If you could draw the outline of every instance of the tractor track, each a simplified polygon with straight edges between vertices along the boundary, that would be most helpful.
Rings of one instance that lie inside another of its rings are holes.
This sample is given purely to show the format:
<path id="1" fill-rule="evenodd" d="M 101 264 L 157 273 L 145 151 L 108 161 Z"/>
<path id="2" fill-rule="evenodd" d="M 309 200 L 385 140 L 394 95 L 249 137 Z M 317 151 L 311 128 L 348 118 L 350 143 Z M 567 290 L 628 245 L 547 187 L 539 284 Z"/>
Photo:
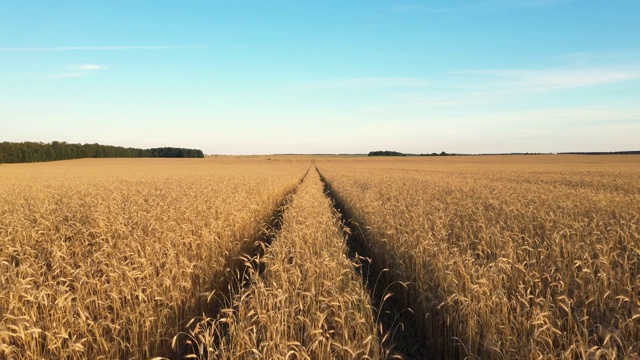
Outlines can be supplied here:
<path id="1" fill-rule="evenodd" d="M 264 264 L 259 260 L 277 236 L 282 228 L 284 213 L 299 188 L 306 178 L 312 166 L 310 166 L 293 188 L 282 197 L 268 221 L 263 228 L 255 237 L 241 241 L 236 251 L 225 256 L 224 261 L 224 266 L 215 273 L 211 280 L 213 290 L 210 296 L 205 296 L 198 298 L 195 304 L 189 307 L 183 307 L 181 311 L 185 322 L 181 326 L 182 331 L 178 336 L 179 338 L 172 347 L 170 340 L 164 347 L 168 359 L 179 360 L 194 352 L 193 346 L 187 345 L 188 338 L 184 336 L 198 323 L 191 320 L 197 317 L 216 318 L 220 316 L 222 310 L 230 306 L 234 295 L 251 286 L 251 273 L 256 272 L 260 275 L 264 270 Z"/>
<path id="2" fill-rule="evenodd" d="M 389 270 L 383 262 L 376 261 L 375 250 L 371 247 L 365 231 L 353 217 L 345 203 L 337 194 L 317 167 L 315 167 L 324 185 L 324 191 L 327 197 L 332 201 L 335 211 L 341 215 L 344 228 L 349 258 L 360 266 L 356 269 L 362 277 L 363 285 L 367 288 L 374 306 L 377 310 L 377 319 L 384 332 L 384 345 L 389 351 L 390 357 L 398 357 L 404 359 L 422 359 L 431 358 L 427 354 L 427 345 L 422 341 L 419 333 L 420 325 L 417 318 L 408 306 L 408 302 L 405 297 L 411 285 L 387 275 Z"/>
<path id="3" fill-rule="evenodd" d="M 421 342 L 417 332 L 419 328 L 418 320 L 407 306 L 403 294 L 407 293 L 407 287 L 399 281 L 394 281 L 386 274 L 388 270 L 383 263 L 374 261 L 375 254 L 368 241 L 364 230 L 360 228 L 359 223 L 353 218 L 346 205 L 335 193 L 330 184 L 316 166 L 312 163 L 295 187 L 281 199 L 269 222 L 256 238 L 243 241 L 236 253 L 225 258 L 225 265 L 216 276 L 218 294 L 210 298 L 204 298 L 196 308 L 207 317 L 216 318 L 221 316 L 221 311 L 232 306 L 232 298 L 252 285 L 251 274 L 262 275 L 265 264 L 260 260 L 278 235 L 282 227 L 285 212 L 300 186 L 308 176 L 309 171 L 316 171 L 322 180 L 324 193 L 332 203 L 335 213 L 341 217 L 343 231 L 348 251 L 347 255 L 356 265 L 355 270 L 362 278 L 362 284 L 369 294 L 376 311 L 376 318 L 382 330 L 382 344 L 386 349 L 389 358 L 413 359 L 428 359 L 425 343 Z M 183 359 L 185 355 L 192 353 L 196 350 L 187 344 L 185 338 L 178 342 L 179 346 L 171 351 L 170 359 Z M 186 309 L 191 312 L 195 309 Z M 191 328 L 196 324 L 190 324 Z"/>

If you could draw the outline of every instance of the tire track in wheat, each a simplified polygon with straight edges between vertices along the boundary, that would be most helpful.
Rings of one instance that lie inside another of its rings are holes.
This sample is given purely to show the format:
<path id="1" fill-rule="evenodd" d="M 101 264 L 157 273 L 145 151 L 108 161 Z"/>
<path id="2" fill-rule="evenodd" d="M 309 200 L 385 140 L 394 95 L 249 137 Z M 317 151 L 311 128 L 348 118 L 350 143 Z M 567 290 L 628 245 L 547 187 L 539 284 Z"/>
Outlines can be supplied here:
<path id="1" fill-rule="evenodd" d="M 252 284 L 234 297 L 233 305 L 221 312 L 222 316 L 200 323 L 191 336 L 198 345 L 198 353 L 193 354 L 199 358 L 238 359 L 262 358 L 269 359 L 377 359 L 387 357 L 381 344 L 374 308 L 358 274 L 354 269 L 355 264 L 347 255 L 347 248 L 339 215 L 335 211 L 330 200 L 324 193 L 324 186 L 317 171 L 310 171 L 284 213 L 282 226 L 273 243 L 259 260 L 264 271 L 253 271 L 250 275 Z"/>
<path id="2" fill-rule="evenodd" d="M 407 299 L 408 292 L 412 290 L 409 284 L 387 276 L 389 271 L 381 261 L 372 261 L 375 257 L 375 249 L 372 250 L 364 232 L 353 218 L 343 200 L 337 196 L 330 184 L 316 167 L 324 186 L 324 191 L 332 203 L 336 213 L 340 214 L 345 231 L 349 257 L 357 266 L 358 271 L 376 309 L 376 317 L 382 332 L 384 334 L 383 341 L 389 358 L 393 356 L 405 359 L 422 359 L 429 358 L 426 344 L 420 338 L 418 331 L 419 325 Z"/>

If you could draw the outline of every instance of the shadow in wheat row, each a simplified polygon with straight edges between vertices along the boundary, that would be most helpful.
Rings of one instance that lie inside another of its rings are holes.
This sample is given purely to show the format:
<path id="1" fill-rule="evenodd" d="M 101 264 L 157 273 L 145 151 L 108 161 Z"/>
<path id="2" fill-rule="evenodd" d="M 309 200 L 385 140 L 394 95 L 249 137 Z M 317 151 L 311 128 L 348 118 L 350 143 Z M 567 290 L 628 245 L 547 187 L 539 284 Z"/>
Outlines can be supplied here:
<path id="1" fill-rule="evenodd" d="M 461 359 L 465 356 L 455 340 L 453 327 L 447 324 L 445 310 L 437 308 L 438 301 L 433 301 L 431 305 L 421 303 L 417 300 L 421 298 L 416 285 L 410 282 L 408 276 L 395 269 L 389 255 L 375 246 L 375 240 L 360 226 L 363 222 L 355 218 L 346 202 L 339 196 L 318 169 L 327 196 L 332 200 L 335 209 L 342 217 L 344 226 L 348 229 L 347 244 L 350 258 L 362 265 L 358 269 L 376 307 L 378 320 L 385 334 L 383 343 L 391 355 L 396 355 L 404 359 Z M 430 298 L 436 298 L 438 294 L 432 293 Z"/>
<path id="2" fill-rule="evenodd" d="M 191 340 L 188 334 L 193 332 L 199 321 L 208 318 L 218 318 L 222 310 L 230 307 L 234 295 L 239 293 L 251 285 L 251 279 L 250 274 L 253 272 L 262 273 L 264 265 L 259 259 L 263 256 L 265 251 L 273 242 L 281 228 L 285 209 L 308 174 L 309 168 L 294 187 L 284 195 L 278 204 L 270 219 L 256 235 L 250 239 L 246 239 L 241 242 L 233 253 L 227 254 L 224 259 L 224 265 L 221 269 L 217 269 L 210 280 L 211 288 L 208 296 L 200 296 L 190 305 L 181 305 L 176 312 L 180 320 L 174 318 L 172 323 L 176 323 L 181 332 L 173 339 L 166 339 L 162 346 L 164 357 L 174 360 L 183 359 L 188 355 L 202 353 L 193 347 L 197 344 Z"/>

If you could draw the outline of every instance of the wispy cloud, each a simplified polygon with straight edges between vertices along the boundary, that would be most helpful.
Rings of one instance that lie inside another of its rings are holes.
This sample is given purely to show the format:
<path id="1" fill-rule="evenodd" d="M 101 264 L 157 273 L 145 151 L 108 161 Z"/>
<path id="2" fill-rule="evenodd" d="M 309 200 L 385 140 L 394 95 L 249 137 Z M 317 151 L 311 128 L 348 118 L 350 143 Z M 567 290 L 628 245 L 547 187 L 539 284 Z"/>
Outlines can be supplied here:
<path id="1" fill-rule="evenodd" d="M 177 48 L 172 46 L 63 46 L 59 47 L 0 47 L 0 52 L 46 52 L 69 51 L 111 51 L 134 50 L 167 50 Z"/>
<path id="2" fill-rule="evenodd" d="M 412 109 L 410 111 L 458 109 L 471 106 L 476 107 L 493 104 L 508 103 L 520 103 L 535 94 L 546 94 L 551 95 L 555 92 L 590 87 L 597 88 L 607 85 L 640 80 L 640 67 L 557 69 L 482 69 L 451 72 L 442 76 L 436 76 L 429 80 L 417 77 L 364 77 L 333 79 L 290 85 L 288 90 L 297 91 L 328 92 L 341 91 L 360 96 L 366 91 L 370 90 L 375 94 L 381 95 L 380 100 L 371 106 L 372 109 Z"/>
<path id="3" fill-rule="evenodd" d="M 391 98 L 395 100 L 395 105 L 385 107 L 390 108 L 406 108 L 410 107 L 425 108 L 453 108 L 457 107 L 477 105 L 497 103 L 504 101 L 504 96 L 499 94 L 491 93 L 478 93 L 440 94 L 416 94 L 407 93 L 392 95 Z"/>
<path id="4" fill-rule="evenodd" d="M 85 74 L 79 73 L 60 73 L 62 74 L 57 74 L 52 76 L 52 77 L 57 79 L 64 78 L 78 78 L 84 75 Z"/>
<path id="5" fill-rule="evenodd" d="M 81 71 L 89 71 L 102 70 L 108 68 L 106 67 L 101 65 L 93 64 L 78 64 L 76 65 L 71 65 L 70 67 L 76 70 Z"/>
<path id="6" fill-rule="evenodd" d="M 102 65 L 94 64 L 73 64 L 66 67 L 65 72 L 60 74 L 54 75 L 53 78 L 78 78 L 89 74 L 94 72 L 107 69 L 107 67 Z"/>
<path id="7" fill-rule="evenodd" d="M 228 45 L 224 46 L 227 48 L 238 49 L 269 49 L 290 48 L 294 48 L 300 46 L 296 44 L 234 44 L 232 45 Z"/>
<path id="8" fill-rule="evenodd" d="M 357 77 L 355 78 L 349 78 L 335 79 L 302 84 L 295 87 L 297 89 L 317 90 L 332 89 L 343 89 L 366 88 L 379 88 L 402 87 L 427 87 L 430 83 L 426 80 L 418 78 L 404 77 Z"/>
<path id="9" fill-rule="evenodd" d="M 394 7 L 392 11 L 399 12 L 424 12 L 431 13 L 476 12 L 488 12 L 499 11 L 517 8 L 531 8 L 551 6 L 572 2 L 576 0 L 486 0 L 484 1 L 469 1 L 461 4 L 440 6 L 436 5 L 402 5 Z"/>
<path id="10" fill-rule="evenodd" d="M 584 87 L 600 85 L 640 79 L 640 68 L 613 69 L 599 68 L 591 69 L 565 70 L 476 70 L 459 72 L 459 74 L 467 74 L 483 78 L 482 81 L 485 82 L 487 87 L 492 87 L 498 89 L 503 89 L 507 88 L 511 91 L 522 92 L 543 92 L 562 89 Z"/>
<path id="11" fill-rule="evenodd" d="M 640 108 L 636 106 L 617 109 L 585 106 L 581 107 L 549 108 L 499 112 L 495 112 L 490 115 L 480 116 L 475 115 L 449 118 L 446 121 L 469 123 L 475 123 L 479 126 L 495 126 L 508 124 L 510 123 L 518 126 L 538 128 L 542 125 L 554 125 L 572 127 L 580 127 L 608 125 L 640 125 Z"/>
<path id="12" fill-rule="evenodd" d="M 630 64 L 636 64 L 640 63 L 640 48 L 628 48 L 624 49 L 614 49 L 584 52 L 576 52 L 559 55 L 551 58 L 551 60 L 559 60 L 563 63 L 582 67 L 589 66 L 593 67 L 603 65 L 610 67 L 613 66 L 624 66 Z"/>
<path id="13" fill-rule="evenodd" d="M 563 59 L 567 59 L 571 60 L 578 59 L 583 59 L 593 57 L 593 53 L 585 52 L 573 52 L 575 53 L 570 53 L 557 56 L 556 57 L 556 58 Z"/>
<path id="14" fill-rule="evenodd" d="M 459 109 L 463 107 L 515 102 L 521 101 L 528 96 L 535 94 L 552 94 L 557 91 L 608 85 L 629 81 L 640 81 L 640 68 L 622 68 L 616 69 L 594 68 L 576 70 L 570 69 L 524 70 L 501 69 L 461 71 L 451 73 L 428 84 L 429 86 L 410 88 L 406 86 L 393 94 L 388 95 L 389 102 L 376 104 L 373 108 L 382 109 Z"/>

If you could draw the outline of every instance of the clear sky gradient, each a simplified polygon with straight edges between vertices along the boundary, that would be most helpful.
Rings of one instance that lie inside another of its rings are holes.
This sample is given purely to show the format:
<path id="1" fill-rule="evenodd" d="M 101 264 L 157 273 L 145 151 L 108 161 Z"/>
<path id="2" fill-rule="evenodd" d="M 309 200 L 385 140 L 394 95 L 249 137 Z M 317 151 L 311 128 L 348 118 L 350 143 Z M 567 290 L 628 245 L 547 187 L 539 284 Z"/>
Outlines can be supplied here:
<path id="1" fill-rule="evenodd" d="M 0 141 L 60 141 L 142 147 L 172 146 L 198 148 L 209 154 L 336 153 L 364 153 L 374 150 L 393 150 L 412 153 L 451 152 L 470 153 L 640 150 L 640 0 L 625 0 L 335 1 L 136 1 L 103 0 L 55 1 L 1 0 L 0 5 Z"/>

